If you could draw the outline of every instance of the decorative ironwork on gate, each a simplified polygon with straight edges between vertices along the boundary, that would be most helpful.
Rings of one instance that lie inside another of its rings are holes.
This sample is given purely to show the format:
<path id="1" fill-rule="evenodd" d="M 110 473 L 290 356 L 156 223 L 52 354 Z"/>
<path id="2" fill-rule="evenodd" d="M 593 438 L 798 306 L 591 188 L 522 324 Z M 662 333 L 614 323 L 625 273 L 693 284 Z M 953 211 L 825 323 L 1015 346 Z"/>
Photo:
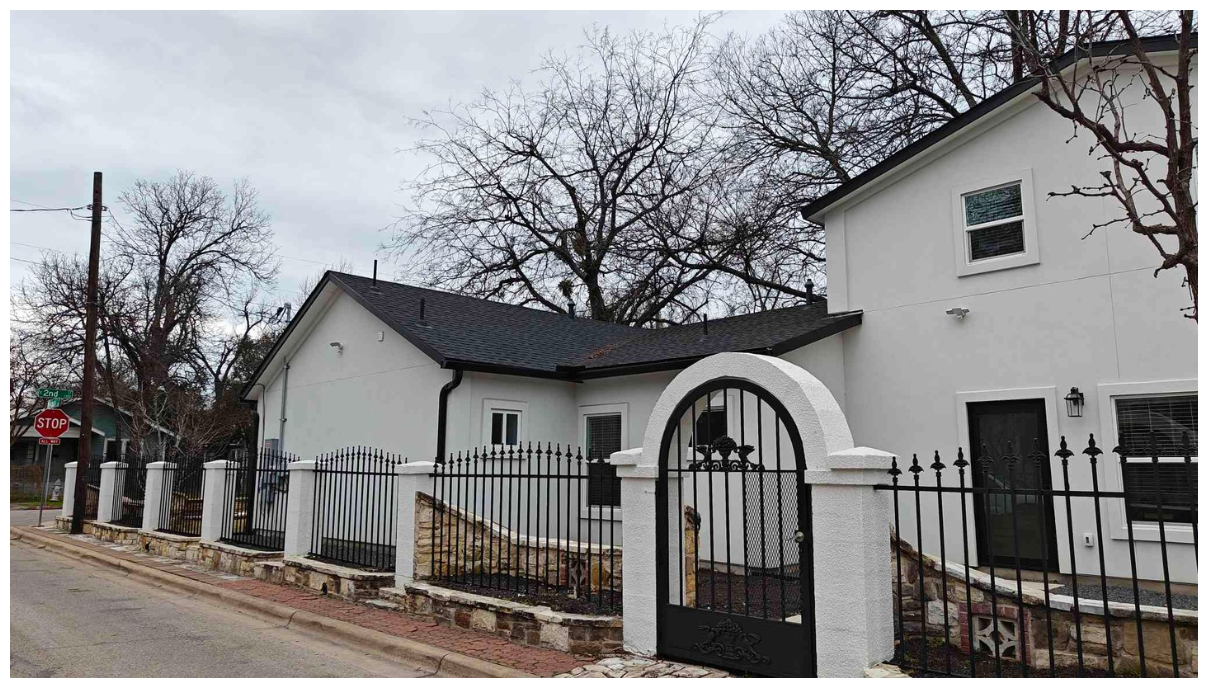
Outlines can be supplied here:
<path id="1" fill-rule="evenodd" d="M 815 675 L 809 490 L 802 480 L 805 461 L 800 433 L 781 402 L 759 386 L 745 380 L 722 378 L 696 388 L 681 401 L 664 431 L 659 459 L 660 475 L 657 490 L 658 520 L 658 650 L 661 655 L 758 675 L 796 677 Z"/>

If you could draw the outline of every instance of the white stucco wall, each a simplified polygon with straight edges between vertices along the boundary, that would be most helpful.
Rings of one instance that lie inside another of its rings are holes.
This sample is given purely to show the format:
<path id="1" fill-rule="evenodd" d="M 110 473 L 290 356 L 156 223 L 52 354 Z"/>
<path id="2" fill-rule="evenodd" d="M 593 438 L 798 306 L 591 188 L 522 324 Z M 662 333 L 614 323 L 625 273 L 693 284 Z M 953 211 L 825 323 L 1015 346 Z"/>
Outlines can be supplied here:
<path id="1" fill-rule="evenodd" d="M 307 337 L 291 337 L 292 350 L 287 353 L 289 364 L 284 450 L 304 458 L 354 445 L 367 446 L 416 459 L 430 459 L 435 447 L 439 388 L 452 378 L 452 371 L 445 370 L 337 288 L 333 287 L 323 311 Z M 279 370 L 267 384 L 259 409 L 264 422 L 264 439 L 280 438 L 281 399 L 286 376 Z M 342 354 L 329 344 L 335 340 L 344 345 Z"/>
<path id="2" fill-rule="evenodd" d="M 967 412 L 964 402 L 1017 397 L 1047 398 L 1049 446 L 1054 451 L 1062 434 L 1079 455 L 1071 461 L 1073 486 L 1089 488 L 1088 462 L 1080 454 L 1091 431 L 1108 451 L 1115 435 L 1107 390 L 1111 384 L 1174 381 L 1157 386 L 1164 391 L 1197 391 L 1197 327 L 1179 311 L 1188 301 L 1180 272 L 1152 274 L 1160 258 L 1148 241 L 1123 226 L 1100 229 L 1085 239 L 1091 225 L 1116 216 L 1112 201 L 1069 198 L 1047 199 L 1047 193 L 1093 183 L 1103 163 L 1087 156 L 1084 136 L 1067 145 L 1070 127 L 1040 104 L 1022 109 L 874 194 L 825 216 L 831 307 L 864 310 L 863 325 L 844 334 L 846 410 L 856 443 L 875 446 L 907 457 L 916 452 L 928 463 L 937 448 L 950 468 L 959 445 L 967 446 Z M 1039 264 L 961 277 L 955 268 L 963 247 L 956 243 L 953 192 L 983 179 L 986 187 L 1006 180 L 1017 170 L 1030 170 L 1034 187 L 1030 203 L 1036 225 Z M 1097 551 L 1080 543 L 1083 534 L 1094 531 L 1092 503 L 1082 500 L 1074 506 L 1078 571 L 1097 571 Z M 1109 572 L 1126 576 L 1126 540 L 1118 540 L 1121 509 L 1108 509 L 1112 524 L 1105 538 Z M 1174 579 L 1192 579 L 1196 569 L 1189 548 L 1175 544 Z M 1087 395 L 1084 417 L 1068 418 L 1062 398 L 1074 385 Z M 1160 577 L 1160 558 L 1155 546 L 1140 543 L 1141 575 Z M 1107 454 L 1100 478 L 1104 490 L 1121 489 L 1115 456 Z M 1062 571 L 1070 567 L 1062 506 L 1056 510 Z M 961 322 L 943 312 L 956 305 L 972 312 Z M 957 531 L 948 540 L 949 558 L 959 543 Z M 1129 113 L 1129 124 L 1137 127 L 1142 108 Z M 1053 474 L 1060 487 L 1060 463 L 1053 462 Z"/>

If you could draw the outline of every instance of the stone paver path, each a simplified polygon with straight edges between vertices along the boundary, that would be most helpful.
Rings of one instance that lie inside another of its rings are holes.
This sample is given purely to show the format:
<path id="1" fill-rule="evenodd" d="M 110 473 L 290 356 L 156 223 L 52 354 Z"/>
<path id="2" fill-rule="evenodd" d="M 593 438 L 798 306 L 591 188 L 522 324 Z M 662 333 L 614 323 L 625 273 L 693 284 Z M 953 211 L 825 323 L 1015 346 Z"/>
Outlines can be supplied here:
<path id="1" fill-rule="evenodd" d="M 578 667 L 566 673 L 558 674 L 556 678 L 715 678 L 728 677 L 727 673 L 721 670 L 640 657 L 606 657 L 598 660 L 594 663 Z"/>

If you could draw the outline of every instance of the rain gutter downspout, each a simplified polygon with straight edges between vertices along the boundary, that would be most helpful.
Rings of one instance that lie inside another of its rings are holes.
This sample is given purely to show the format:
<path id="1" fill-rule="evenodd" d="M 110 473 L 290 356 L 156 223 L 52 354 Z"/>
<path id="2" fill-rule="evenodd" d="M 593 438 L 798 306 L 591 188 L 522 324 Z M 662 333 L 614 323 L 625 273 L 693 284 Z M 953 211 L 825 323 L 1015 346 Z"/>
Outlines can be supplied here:
<path id="1" fill-rule="evenodd" d="M 288 376 L 290 368 L 289 360 L 286 357 L 284 367 L 282 393 L 282 398 L 279 422 L 279 442 L 278 451 L 285 452 L 285 440 L 286 408 L 288 385 Z"/>
<path id="2" fill-rule="evenodd" d="M 454 368 L 454 375 L 452 380 L 442 386 L 439 394 L 438 409 L 438 430 L 436 454 L 436 463 L 442 463 L 445 457 L 447 426 L 447 407 L 449 394 L 460 385 L 463 379 L 464 370 Z"/>

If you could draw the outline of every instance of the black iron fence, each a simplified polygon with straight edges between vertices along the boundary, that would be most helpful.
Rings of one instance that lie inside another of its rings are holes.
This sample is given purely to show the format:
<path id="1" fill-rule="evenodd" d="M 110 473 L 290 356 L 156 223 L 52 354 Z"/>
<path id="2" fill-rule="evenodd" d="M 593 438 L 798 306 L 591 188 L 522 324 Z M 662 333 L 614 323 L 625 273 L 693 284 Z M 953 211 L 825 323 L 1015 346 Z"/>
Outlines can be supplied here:
<path id="1" fill-rule="evenodd" d="M 159 459 L 129 453 L 120 460 L 126 467 L 115 470 L 112 511 L 113 523 L 129 527 L 142 527 L 147 474 L 146 464 Z M 96 482 L 99 486 L 99 474 Z"/>
<path id="2" fill-rule="evenodd" d="M 169 533 L 188 536 L 200 536 L 203 506 L 202 492 L 203 486 L 205 455 L 178 455 L 169 459 L 163 471 L 163 487 L 162 485 L 158 530 Z"/>
<path id="3" fill-rule="evenodd" d="M 98 515 L 100 488 L 101 463 L 104 461 L 103 457 L 97 456 L 91 458 L 88 462 L 84 474 L 84 494 L 73 498 L 84 500 L 84 520 L 95 520 Z"/>
<path id="4" fill-rule="evenodd" d="M 351 447 L 320 456 L 315 462 L 314 511 L 310 556 L 342 564 L 374 570 L 391 571 L 395 568 L 397 492 L 396 466 L 406 462 L 405 458 L 366 447 Z"/>
<path id="5" fill-rule="evenodd" d="M 894 514 L 894 578 L 897 664 L 918 674 L 972 676 L 1038 676 L 1194 675 L 1197 671 L 1197 496 L 1197 449 L 1184 432 L 1175 450 L 1151 456 L 1145 451 L 1116 447 L 1110 460 L 1091 435 L 1086 448 L 1076 455 L 1062 436 L 1059 449 L 1050 455 L 1041 438 L 1023 455 L 1008 444 L 996 453 L 984 447 L 970 459 L 960 450 L 949 468 L 937 452 L 928 466 L 915 457 L 903 471 L 894 459 L 890 483 L 876 488 L 891 491 Z M 1116 490 L 1101 489 L 1107 477 Z"/>
<path id="6" fill-rule="evenodd" d="M 552 444 L 526 447 L 487 448 L 453 456 L 435 465 L 433 493 L 426 525 L 428 534 L 417 533 L 417 572 L 452 587 L 502 592 L 505 596 L 530 599 L 568 611 L 619 610 L 622 550 L 616 546 L 618 531 L 619 483 L 604 455 L 593 456 Z"/>
<path id="7" fill-rule="evenodd" d="M 288 495 L 289 463 L 296 460 L 296 456 L 270 450 L 262 450 L 257 454 L 245 455 L 227 466 L 224 485 L 222 541 L 249 548 L 270 551 L 282 551 L 284 547 Z"/>

